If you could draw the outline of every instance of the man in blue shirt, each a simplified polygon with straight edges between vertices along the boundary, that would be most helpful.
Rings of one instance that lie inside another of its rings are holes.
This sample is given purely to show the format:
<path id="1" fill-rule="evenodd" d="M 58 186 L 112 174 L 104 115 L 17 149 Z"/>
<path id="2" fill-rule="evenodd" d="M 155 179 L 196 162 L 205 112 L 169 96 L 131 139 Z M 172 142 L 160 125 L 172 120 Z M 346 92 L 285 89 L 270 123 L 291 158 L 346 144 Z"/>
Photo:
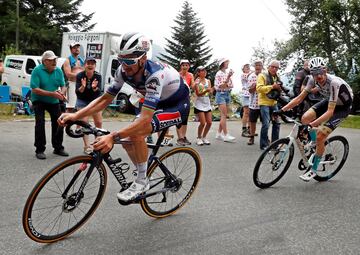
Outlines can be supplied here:
<path id="1" fill-rule="evenodd" d="M 50 114 L 52 129 L 52 145 L 54 149 L 53 153 L 62 156 L 66 156 L 70 155 L 64 150 L 63 144 L 63 128 L 58 126 L 57 119 L 61 114 L 59 100 L 66 101 L 65 92 L 65 84 L 63 72 L 56 66 L 57 58 L 53 51 L 45 51 L 42 56 L 42 64 L 38 65 L 32 72 L 30 85 L 32 89 L 32 99 L 35 115 L 35 141 L 34 145 L 36 148 L 35 154 L 38 159 L 46 159 L 45 151 L 46 147 L 45 122 L 45 109 Z"/>

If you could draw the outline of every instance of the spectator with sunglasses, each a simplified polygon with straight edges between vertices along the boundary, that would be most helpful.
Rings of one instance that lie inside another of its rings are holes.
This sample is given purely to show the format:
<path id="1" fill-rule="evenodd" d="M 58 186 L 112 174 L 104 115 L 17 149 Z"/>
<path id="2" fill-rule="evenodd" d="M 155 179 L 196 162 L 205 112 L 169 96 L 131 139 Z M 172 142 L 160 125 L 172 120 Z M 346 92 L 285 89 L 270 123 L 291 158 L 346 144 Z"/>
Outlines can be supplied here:
<path id="1" fill-rule="evenodd" d="M 287 111 L 300 104 L 305 99 L 308 94 L 313 93 L 315 89 L 320 93 L 323 99 L 314 105 L 303 114 L 301 121 L 304 125 L 308 125 L 311 127 L 318 127 L 318 130 L 312 129 L 310 131 L 310 137 L 312 142 L 316 142 L 316 150 L 311 170 L 298 177 L 307 182 L 316 176 L 317 169 L 325 149 L 325 142 L 330 133 L 336 129 L 339 125 L 350 113 L 353 99 L 353 93 L 351 87 L 342 79 L 334 75 L 327 74 L 326 61 L 320 57 L 314 57 L 309 62 L 310 72 L 311 76 L 308 81 L 306 86 L 300 94 L 280 110 L 283 111 Z"/>
<path id="2" fill-rule="evenodd" d="M 272 122 L 272 129 L 271 142 L 275 141 L 279 139 L 280 125 L 280 121 L 278 116 L 272 118 L 272 113 L 278 110 L 277 106 L 277 102 L 275 99 L 269 98 L 268 94 L 272 91 L 276 92 L 281 90 L 280 79 L 277 73 L 280 66 L 280 62 L 276 60 L 272 60 L 269 65 L 267 72 L 260 73 L 257 79 L 256 91 L 258 94 L 258 103 L 260 107 L 260 112 L 262 123 L 260 138 L 260 149 L 264 151 L 269 144 L 268 131 L 270 126 L 270 122 Z"/>
<path id="3" fill-rule="evenodd" d="M 147 53 L 150 49 L 150 41 L 146 37 L 139 33 L 127 33 L 122 36 L 118 58 L 120 65 L 116 72 L 114 81 L 104 94 L 76 113 L 63 113 L 58 120 L 59 124 L 66 125 L 66 121 L 74 121 L 93 114 L 102 110 L 113 101 L 125 82 L 132 86 L 135 90 L 144 95 L 144 101 L 142 105 L 140 114 L 131 124 L 126 127 L 107 135 L 97 138 L 93 145 L 94 150 L 101 151 L 101 153 L 106 153 L 110 151 L 115 143 L 121 139 L 128 139 L 132 143 L 123 145 L 133 163 L 137 170 L 137 175 L 136 179 L 129 188 L 116 194 L 119 200 L 126 201 L 132 200 L 142 193 L 147 191 L 150 186 L 146 174 L 147 169 L 148 151 L 147 145 L 145 139 L 149 134 L 154 133 L 174 125 L 181 126 L 187 119 L 190 111 L 189 88 L 183 80 L 177 70 L 166 64 L 151 61 L 147 59 Z"/>

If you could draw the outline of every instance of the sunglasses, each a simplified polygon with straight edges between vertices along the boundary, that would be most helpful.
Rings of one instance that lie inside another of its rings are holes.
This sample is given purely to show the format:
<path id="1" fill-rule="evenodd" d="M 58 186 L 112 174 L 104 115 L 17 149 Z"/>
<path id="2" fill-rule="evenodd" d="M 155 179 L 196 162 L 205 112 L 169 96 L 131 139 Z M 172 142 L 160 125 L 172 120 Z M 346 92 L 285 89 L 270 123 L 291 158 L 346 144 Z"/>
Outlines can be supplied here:
<path id="1" fill-rule="evenodd" d="M 311 75 L 315 76 L 319 75 L 323 75 L 325 72 L 325 70 L 321 68 L 313 70 L 310 71 Z"/>
<path id="2" fill-rule="evenodd" d="M 145 54 L 145 53 L 140 56 L 136 58 L 124 58 L 118 57 L 118 60 L 120 64 L 124 64 L 128 66 L 134 65 L 138 63 L 139 59 L 143 57 Z"/>
<path id="3" fill-rule="evenodd" d="M 270 67 L 275 69 L 279 69 L 279 67 L 277 66 L 270 66 Z"/>

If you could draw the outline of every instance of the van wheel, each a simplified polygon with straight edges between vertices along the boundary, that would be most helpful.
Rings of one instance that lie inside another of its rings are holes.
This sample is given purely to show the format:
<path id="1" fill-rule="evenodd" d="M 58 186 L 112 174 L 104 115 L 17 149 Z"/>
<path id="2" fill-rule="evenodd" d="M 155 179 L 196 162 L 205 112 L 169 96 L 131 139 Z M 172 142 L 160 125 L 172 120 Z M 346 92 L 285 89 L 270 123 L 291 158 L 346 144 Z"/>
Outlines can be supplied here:
<path id="1" fill-rule="evenodd" d="M 120 94 L 117 96 L 116 103 L 118 105 L 117 110 L 121 113 L 126 113 L 132 111 L 133 111 L 133 107 L 129 100 L 128 96 L 124 94 Z"/>

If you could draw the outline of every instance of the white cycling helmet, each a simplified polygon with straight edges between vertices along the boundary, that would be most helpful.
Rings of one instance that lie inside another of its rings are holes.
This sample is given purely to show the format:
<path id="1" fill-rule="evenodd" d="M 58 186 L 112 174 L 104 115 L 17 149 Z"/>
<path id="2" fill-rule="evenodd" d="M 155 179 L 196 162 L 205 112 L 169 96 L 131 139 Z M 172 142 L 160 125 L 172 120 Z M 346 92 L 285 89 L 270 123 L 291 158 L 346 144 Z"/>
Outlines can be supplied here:
<path id="1" fill-rule="evenodd" d="M 315 57 L 311 59 L 310 58 L 309 65 L 310 70 L 315 69 L 326 68 L 326 60 L 323 58 L 319 57 Z"/>
<path id="2" fill-rule="evenodd" d="M 135 32 L 130 32 L 132 33 L 126 33 L 122 36 L 120 44 L 120 50 L 119 55 L 138 54 L 139 56 L 143 54 L 148 52 L 150 50 L 151 44 L 150 40 L 143 35 L 143 34 Z"/>

